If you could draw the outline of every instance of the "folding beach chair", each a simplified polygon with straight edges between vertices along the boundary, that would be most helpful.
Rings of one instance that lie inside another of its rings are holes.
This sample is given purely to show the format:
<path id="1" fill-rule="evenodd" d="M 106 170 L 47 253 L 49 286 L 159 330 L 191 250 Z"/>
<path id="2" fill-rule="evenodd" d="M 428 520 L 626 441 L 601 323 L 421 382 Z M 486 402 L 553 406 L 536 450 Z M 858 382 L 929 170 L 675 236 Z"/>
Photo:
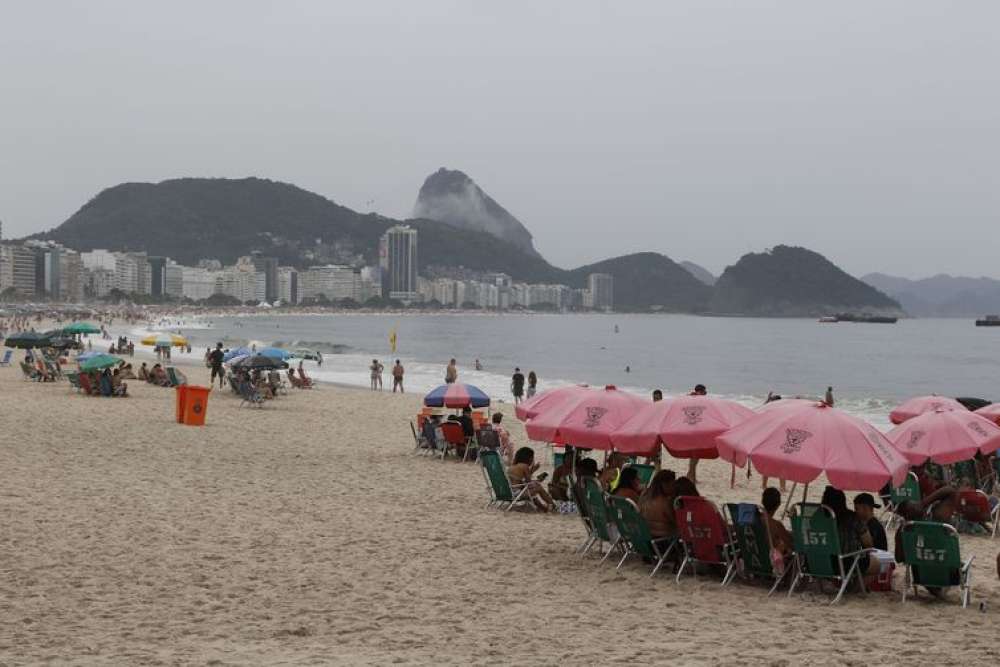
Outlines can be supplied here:
<path id="1" fill-rule="evenodd" d="M 903 484 L 899 487 L 891 487 L 889 499 L 882 513 L 882 518 L 889 517 L 885 522 L 886 531 L 890 531 L 892 527 L 900 518 L 895 512 L 896 508 L 902 503 L 907 501 L 911 501 L 919 503 L 921 500 L 921 493 L 918 479 L 915 473 L 909 472 Z"/>
<path id="2" fill-rule="evenodd" d="M 994 513 L 990 506 L 989 496 L 981 490 L 976 490 L 969 489 L 958 492 L 958 510 L 961 518 L 965 521 L 974 524 L 982 525 L 991 520 Z"/>
<path id="3" fill-rule="evenodd" d="M 499 451 L 500 447 L 500 443 L 499 434 L 491 428 L 484 428 L 477 431 L 476 436 L 476 445 L 479 451 L 490 450 Z"/>
<path id="4" fill-rule="evenodd" d="M 239 384 L 239 390 L 241 401 L 238 407 L 243 407 L 244 404 L 254 406 L 259 408 L 263 408 L 264 399 L 262 395 L 253 387 L 249 381 L 245 381 Z"/>
<path id="5" fill-rule="evenodd" d="M 831 579 L 841 584 L 832 604 L 839 602 L 852 578 L 856 577 L 862 589 L 866 591 L 863 574 L 858 567 L 861 556 L 875 550 L 865 549 L 844 553 L 840 541 L 836 517 L 829 507 L 816 503 L 797 503 L 797 513 L 792 518 L 792 531 L 795 554 L 795 575 L 789 589 L 789 598 L 801 579 L 807 577 L 819 582 L 822 590 L 822 580 Z"/>
<path id="6" fill-rule="evenodd" d="M 624 553 L 617 566 L 619 570 L 631 554 L 653 561 L 654 565 L 649 577 L 654 576 L 677 545 L 677 540 L 673 538 L 664 538 L 654 539 L 647 523 L 634 502 L 627 498 L 616 496 L 609 496 L 608 500 L 620 535 Z"/>
<path id="7" fill-rule="evenodd" d="M 182 378 L 174 366 L 167 366 L 165 368 L 171 387 L 176 387 L 182 385 L 187 384 L 186 378 Z"/>
<path id="8" fill-rule="evenodd" d="M 628 463 L 625 467 L 633 468 L 637 470 L 638 476 L 641 482 L 644 487 L 648 486 L 656 470 L 654 465 L 634 463 Z"/>
<path id="9" fill-rule="evenodd" d="M 461 424 L 455 421 L 446 421 L 441 424 L 441 430 L 444 437 L 443 446 L 441 450 L 441 457 L 443 462 L 449 452 L 453 452 L 457 455 L 458 447 L 466 448 L 466 439 Z"/>
<path id="10" fill-rule="evenodd" d="M 0 366 L 10 366 L 13 351 L 9 349 L 5 351 L 2 359 L 0 359 Z"/>
<path id="11" fill-rule="evenodd" d="M 684 551 L 684 559 L 678 571 L 676 579 L 678 584 L 685 568 L 690 562 L 693 575 L 696 575 L 696 567 L 698 563 L 724 567 L 723 586 L 730 582 L 736 571 L 737 546 L 721 514 L 715 504 L 701 496 L 682 496 L 675 499 L 674 506 L 680 543 Z"/>
<path id="12" fill-rule="evenodd" d="M 765 580 L 773 583 L 768 593 L 769 598 L 792 571 L 791 563 L 786 563 L 781 571 L 775 569 L 771 556 L 773 547 L 771 534 L 763 510 L 756 505 L 748 503 L 727 503 L 725 507 L 736 538 L 741 573 L 743 577 Z"/>
<path id="13" fill-rule="evenodd" d="M 72 371 L 67 371 L 65 375 L 66 378 L 73 389 L 78 392 L 81 390 L 81 387 L 79 379 L 80 375 L 79 373 Z"/>
<path id="14" fill-rule="evenodd" d="M 510 482 L 498 453 L 490 450 L 482 452 L 479 460 L 490 498 L 486 508 L 497 506 L 508 511 L 519 505 L 527 504 L 534 510 L 538 509 L 531 494 L 529 484 L 514 485 Z"/>
<path id="15" fill-rule="evenodd" d="M 905 523 L 902 529 L 903 550 L 905 561 L 905 577 L 901 601 L 906 602 L 908 590 L 912 584 L 916 597 L 917 585 L 937 589 L 959 586 L 963 608 L 968 606 L 971 594 L 971 566 L 974 556 L 962 561 L 958 533 L 952 526 L 943 523 L 919 521 Z"/>
<path id="16" fill-rule="evenodd" d="M 580 483 L 575 477 L 570 477 L 570 493 L 573 500 L 577 507 L 577 512 L 581 519 L 584 525 L 586 533 L 586 539 L 575 549 L 574 553 L 585 553 L 597 538 L 595 534 L 588 504 L 586 499 L 586 495 Z"/>
<path id="17" fill-rule="evenodd" d="M 606 496 L 597 478 L 588 477 L 584 480 L 585 496 L 587 510 L 591 518 L 591 523 L 594 538 L 588 546 L 581 552 L 584 557 L 596 543 L 601 551 L 605 543 L 610 546 L 600 562 L 602 563 L 620 546 L 621 538 L 606 502 Z"/>

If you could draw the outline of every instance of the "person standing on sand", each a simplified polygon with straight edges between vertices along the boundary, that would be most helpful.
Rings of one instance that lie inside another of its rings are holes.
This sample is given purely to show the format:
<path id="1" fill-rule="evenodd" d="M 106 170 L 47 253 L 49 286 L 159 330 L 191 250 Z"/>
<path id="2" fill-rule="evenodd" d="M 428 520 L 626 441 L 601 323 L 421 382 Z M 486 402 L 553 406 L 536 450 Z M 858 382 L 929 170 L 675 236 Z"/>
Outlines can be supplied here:
<path id="1" fill-rule="evenodd" d="M 834 403 L 833 390 L 832 386 L 828 386 L 825 395 L 824 401 L 828 407 L 834 407 Z"/>
<path id="2" fill-rule="evenodd" d="M 382 363 L 377 361 L 377 387 L 380 392 L 383 388 L 383 382 L 382 378 L 384 370 L 384 367 Z"/>
<path id="3" fill-rule="evenodd" d="M 445 384 L 451 384 L 456 382 L 458 375 L 456 361 L 453 357 L 446 368 L 445 379 Z"/>
<path id="4" fill-rule="evenodd" d="M 537 381 L 538 381 L 536 373 L 533 370 L 529 372 L 527 379 L 528 385 L 526 393 L 526 398 L 531 398 L 535 396 L 537 389 Z"/>
<path id="5" fill-rule="evenodd" d="M 371 391 L 375 391 L 377 389 L 377 385 L 379 374 L 379 364 L 377 359 L 372 359 L 372 362 L 369 368 L 370 374 L 370 387 Z"/>
<path id="6" fill-rule="evenodd" d="M 218 376 L 220 389 L 223 387 L 225 376 L 222 366 L 224 357 L 224 353 L 222 349 L 222 343 L 218 342 L 215 350 L 209 353 L 208 358 L 211 370 L 210 385 L 214 385 L 215 378 Z"/>
<path id="7" fill-rule="evenodd" d="M 392 392 L 396 393 L 397 386 L 401 394 L 405 392 L 403 386 L 404 367 L 402 365 L 399 359 L 397 359 L 392 369 L 393 383 Z"/>
<path id="8" fill-rule="evenodd" d="M 511 385 L 511 390 L 514 400 L 515 405 L 519 404 L 523 399 L 525 378 L 518 367 L 515 370 L 512 376 Z"/>

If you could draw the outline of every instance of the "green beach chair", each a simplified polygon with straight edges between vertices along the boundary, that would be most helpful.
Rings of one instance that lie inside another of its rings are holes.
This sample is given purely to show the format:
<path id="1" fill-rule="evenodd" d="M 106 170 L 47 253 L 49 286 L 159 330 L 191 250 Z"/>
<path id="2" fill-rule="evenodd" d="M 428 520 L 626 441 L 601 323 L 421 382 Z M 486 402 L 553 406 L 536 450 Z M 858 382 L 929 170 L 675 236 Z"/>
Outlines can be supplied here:
<path id="1" fill-rule="evenodd" d="M 621 538 L 624 553 L 617 566 L 619 570 L 630 555 L 634 554 L 655 563 L 649 577 L 654 576 L 677 545 L 677 538 L 653 538 L 648 525 L 635 503 L 629 499 L 617 496 L 609 496 L 608 500 Z"/>
<path id="2" fill-rule="evenodd" d="M 956 530 L 950 525 L 938 522 L 917 521 L 905 523 L 902 530 L 903 550 L 906 568 L 901 601 L 906 602 L 908 589 L 912 586 L 916 597 L 917 585 L 939 590 L 947 587 L 959 586 L 963 608 L 967 607 L 971 596 L 971 566 L 974 556 L 964 561 L 961 559 L 959 538 Z"/>
<path id="3" fill-rule="evenodd" d="M 768 594 L 769 598 L 794 569 L 788 563 L 782 571 L 777 571 L 771 559 L 772 541 L 763 510 L 756 505 L 748 503 L 726 503 L 725 508 L 735 533 L 743 578 L 748 577 L 773 582 Z"/>
<path id="4" fill-rule="evenodd" d="M 633 468 L 637 470 L 639 478 L 643 486 L 648 486 L 652 478 L 656 471 L 654 465 L 634 463 L 630 463 L 625 467 Z"/>
<path id="5" fill-rule="evenodd" d="M 490 499 L 486 507 L 490 508 L 495 506 L 510 511 L 513 507 L 527 503 L 532 509 L 537 509 L 529 491 L 529 485 L 512 485 L 507 475 L 498 452 L 486 449 L 479 458 L 480 465 L 490 494 Z"/>
<path id="6" fill-rule="evenodd" d="M 589 477 L 584 480 L 585 488 L 585 497 L 588 511 L 590 515 L 593 534 L 595 538 L 583 552 L 584 557 L 595 543 L 602 549 L 604 544 L 609 544 L 608 550 L 600 562 L 602 563 L 620 546 L 621 537 L 613 522 L 612 514 L 609 510 L 605 498 L 605 494 L 598 480 L 594 478 Z"/>
<path id="7" fill-rule="evenodd" d="M 864 578 L 859 568 L 860 557 L 870 551 L 865 549 L 844 553 L 840 543 L 836 517 L 829 507 L 816 503 L 797 503 L 797 513 L 792 518 L 792 531 L 795 554 L 795 575 L 790 586 L 788 596 L 792 595 L 800 580 L 806 577 L 818 581 L 822 587 L 822 580 L 830 579 L 840 583 L 839 591 L 830 604 L 839 602 L 852 578 L 856 577 L 864 591 Z"/>
<path id="8" fill-rule="evenodd" d="M 65 376 L 72 388 L 77 392 L 81 391 L 81 386 L 79 380 L 79 373 L 75 371 L 66 371 Z"/>
<path id="9" fill-rule="evenodd" d="M 583 543 L 575 549 L 574 553 L 585 553 L 592 545 L 597 538 L 595 534 L 585 492 L 577 478 L 571 475 L 569 489 L 572 498 L 577 507 L 577 512 L 581 519 L 585 527 L 586 533 L 586 537 Z"/>
<path id="10" fill-rule="evenodd" d="M 920 502 L 922 498 L 918 479 L 915 473 L 909 472 L 903 484 L 899 487 L 891 487 L 890 492 L 889 501 L 882 514 L 884 519 L 888 514 L 888 518 L 885 522 L 887 531 L 890 530 L 896 521 L 900 520 L 900 517 L 895 513 L 895 509 L 902 503 L 907 501 Z"/>
<path id="11" fill-rule="evenodd" d="M 171 387 L 176 387 L 185 384 L 187 384 L 186 379 L 182 380 L 177 371 L 175 367 L 171 366 L 166 366 L 165 370 L 169 379 Z"/>

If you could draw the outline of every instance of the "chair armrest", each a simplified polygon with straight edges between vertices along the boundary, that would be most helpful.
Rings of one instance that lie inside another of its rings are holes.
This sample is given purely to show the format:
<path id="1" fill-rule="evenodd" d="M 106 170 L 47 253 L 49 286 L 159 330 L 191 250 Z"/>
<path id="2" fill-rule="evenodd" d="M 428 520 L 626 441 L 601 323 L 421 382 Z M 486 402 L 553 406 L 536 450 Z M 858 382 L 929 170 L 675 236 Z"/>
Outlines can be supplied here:
<path id="1" fill-rule="evenodd" d="M 865 554 L 873 553 L 878 550 L 874 548 L 863 548 L 863 549 L 847 553 L 841 554 L 841 558 L 844 558 L 852 556 L 859 556 Z"/>
<path id="2" fill-rule="evenodd" d="M 974 554 L 968 558 L 963 565 L 961 569 L 963 573 L 968 571 L 971 565 L 975 558 Z"/>

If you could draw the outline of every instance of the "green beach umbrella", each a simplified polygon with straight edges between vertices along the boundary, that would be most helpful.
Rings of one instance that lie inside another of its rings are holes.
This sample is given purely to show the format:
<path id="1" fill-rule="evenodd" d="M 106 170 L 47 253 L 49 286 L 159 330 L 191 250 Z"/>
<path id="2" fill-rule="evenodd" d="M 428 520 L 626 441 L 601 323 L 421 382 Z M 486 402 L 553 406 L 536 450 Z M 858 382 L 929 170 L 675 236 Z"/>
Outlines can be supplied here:
<path id="1" fill-rule="evenodd" d="M 73 322 L 62 329 L 62 332 L 68 334 L 83 334 L 100 333 L 101 329 L 92 323 L 84 322 Z"/>
<path id="2" fill-rule="evenodd" d="M 27 349 L 47 347 L 49 342 L 49 337 L 45 334 L 34 332 L 22 332 L 10 335 L 5 338 L 4 343 L 6 347 L 21 349 Z"/>
<path id="3" fill-rule="evenodd" d="M 91 357 L 80 364 L 80 370 L 84 372 L 89 372 L 101 370 L 123 363 L 123 359 L 113 355 L 102 353 Z"/>

